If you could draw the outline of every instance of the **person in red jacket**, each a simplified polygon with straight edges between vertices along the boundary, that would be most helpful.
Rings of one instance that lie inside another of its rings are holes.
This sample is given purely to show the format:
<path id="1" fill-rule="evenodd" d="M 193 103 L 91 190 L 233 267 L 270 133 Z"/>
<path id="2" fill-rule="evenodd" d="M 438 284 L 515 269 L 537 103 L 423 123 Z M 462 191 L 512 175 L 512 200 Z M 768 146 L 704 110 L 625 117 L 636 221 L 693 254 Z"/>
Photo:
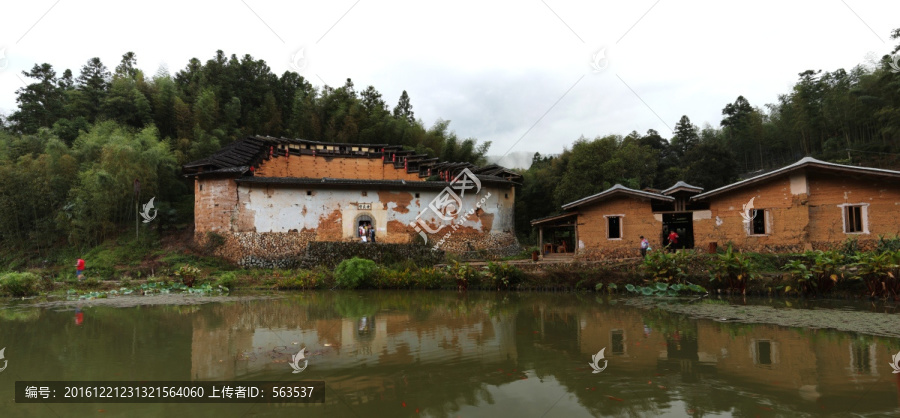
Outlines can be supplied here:
<path id="1" fill-rule="evenodd" d="M 78 259 L 76 265 L 76 276 L 78 280 L 82 280 L 83 278 L 83 272 L 85 268 L 85 260 L 81 259 Z"/>
<path id="2" fill-rule="evenodd" d="M 668 236 L 669 246 L 669 248 L 671 252 L 675 252 L 675 250 L 678 244 L 678 240 L 679 236 L 673 229 Z"/>

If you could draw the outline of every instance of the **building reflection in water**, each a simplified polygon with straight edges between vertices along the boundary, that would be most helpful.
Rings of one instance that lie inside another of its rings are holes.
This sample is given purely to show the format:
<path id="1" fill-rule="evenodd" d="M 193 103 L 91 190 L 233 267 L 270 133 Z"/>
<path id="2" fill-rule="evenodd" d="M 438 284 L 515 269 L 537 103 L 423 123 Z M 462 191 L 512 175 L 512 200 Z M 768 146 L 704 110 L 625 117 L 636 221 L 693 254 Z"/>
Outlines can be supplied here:
<path id="1" fill-rule="evenodd" d="M 877 364 L 891 358 L 887 347 L 848 334 L 811 330 L 806 331 L 767 325 L 734 324 L 692 319 L 677 314 L 598 304 L 585 307 L 550 303 L 541 295 L 506 302 L 490 297 L 462 299 L 432 295 L 428 301 L 398 307 L 384 302 L 371 307 L 348 308 L 344 314 L 328 307 L 348 304 L 321 296 L 303 303 L 288 302 L 247 305 L 215 305 L 193 316 L 192 377 L 198 380 L 274 378 L 291 372 L 286 363 L 292 354 L 305 346 L 310 368 L 304 373 L 327 375 L 329 387 L 354 404 L 377 402 L 407 402 L 400 398 L 428 399 L 431 407 L 450 410 L 491 400 L 499 388 L 535 377 L 564 386 L 593 414 L 617 413 L 585 390 L 584 375 L 591 375 L 585 363 L 604 346 L 610 366 L 603 374 L 653 387 L 658 393 L 641 388 L 648 410 L 655 410 L 654 402 L 668 404 L 674 396 L 698 409 L 728 411 L 727 403 L 751 402 L 737 394 L 746 391 L 761 394 L 799 411 L 840 410 L 841 404 L 860 396 L 860 389 L 877 400 L 858 407 L 889 409 L 897 404 L 897 387 L 890 369 Z M 647 381 L 675 377 L 683 392 L 677 396 L 664 384 L 647 385 Z M 698 400 L 710 396 L 710 391 L 718 391 L 715 402 Z M 690 394 L 699 387 L 709 389 Z"/>

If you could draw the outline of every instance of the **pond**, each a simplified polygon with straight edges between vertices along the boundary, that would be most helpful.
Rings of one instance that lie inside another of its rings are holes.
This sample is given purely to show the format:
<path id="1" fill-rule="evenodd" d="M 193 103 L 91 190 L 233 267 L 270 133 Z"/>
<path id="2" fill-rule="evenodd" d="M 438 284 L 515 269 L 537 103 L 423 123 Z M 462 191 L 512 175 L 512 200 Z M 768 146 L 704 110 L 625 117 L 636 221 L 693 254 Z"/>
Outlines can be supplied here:
<path id="1" fill-rule="evenodd" d="M 900 350 L 900 337 L 821 328 L 803 328 L 702 319 L 645 303 L 649 299 L 608 297 L 591 294 L 444 292 L 333 292 L 323 291 L 221 299 L 183 296 L 211 303 L 121 307 L 107 305 L 101 300 L 34 307 L 35 301 L 5 301 L 0 307 L 0 349 L 5 348 L 6 369 L 0 373 L 0 415 L 7 417 L 157 416 L 230 417 L 302 416 L 307 417 L 386 417 L 409 416 L 454 417 L 727 416 L 900 416 L 900 374 L 893 373 L 892 356 Z M 235 404 L 15 403 L 14 381 L 275 381 L 324 380 L 324 404 Z M 826 303 L 827 311 L 864 315 L 869 322 L 898 323 L 893 305 Z M 785 313 L 826 311 L 820 306 L 759 300 L 743 301 L 702 300 L 695 305 L 740 305 L 740 310 L 758 307 Z M 304 348 L 308 367 L 296 374 L 291 366 L 292 355 Z M 684 302 L 670 300 L 665 303 L 684 308 Z"/>

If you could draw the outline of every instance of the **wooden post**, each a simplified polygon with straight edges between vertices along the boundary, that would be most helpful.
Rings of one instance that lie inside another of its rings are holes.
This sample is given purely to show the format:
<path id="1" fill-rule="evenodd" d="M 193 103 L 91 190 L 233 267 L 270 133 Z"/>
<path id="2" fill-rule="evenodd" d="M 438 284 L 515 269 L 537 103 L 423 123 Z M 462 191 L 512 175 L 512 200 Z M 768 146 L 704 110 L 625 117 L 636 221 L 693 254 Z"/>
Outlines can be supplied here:
<path id="1" fill-rule="evenodd" d="M 578 216 L 576 215 L 573 223 L 574 237 L 573 251 L 573 255 L 577 255 L 579 249 L 578 228 L 577 219 L 578 221 Z"/>
<path id="2" fill-rule="evenodd" d="M 538 249 L 540 254 L 540 258 L 542 261 L 544 257 L 543 242 L 543 228 L 542 224 L 539 228 L 539 244 Z"/>

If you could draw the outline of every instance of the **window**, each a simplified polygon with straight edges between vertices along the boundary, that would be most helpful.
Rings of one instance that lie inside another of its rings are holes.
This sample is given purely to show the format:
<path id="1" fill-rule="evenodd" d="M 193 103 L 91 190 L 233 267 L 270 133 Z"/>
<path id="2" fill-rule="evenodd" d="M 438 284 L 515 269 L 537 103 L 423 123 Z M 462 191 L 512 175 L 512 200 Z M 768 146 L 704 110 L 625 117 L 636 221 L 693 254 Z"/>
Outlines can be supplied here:
<path id="1" fill-rule="evenodd" d="M 306 192 L 307 197 L 308 196 L 312 196 L 312 191 L 308 190 Z"/>
<path id="2" fill-rule="evenodd" d="M 772 365 L 772 349 L 770 341 L 757 341 L 756 363 L 762 365 Z"/>
<path id="3" fill-rule="evenodd" d="M 505 199 L 508 199 L 508 193 L 505 193 L 504 196 Z"/>
<path id="4" fill-rule="evenodd" d="M 867 204 L 855 204 L 853 205 L 839 205 L 842 209 L 843 224 L 844 228 L 844 233 L 868 233 L 867 216 Z"/>
<path id="5" fill-rule="evenodd" d="M 365 197 L 366 195 L 367 197 L 367 191 L 363 191 L 362 190 L 361 195 Z"/>
<path id="6" fill-rule="evenodd" d="M 625 355 L 625 339 L 624 330 L 611 330 L 611 348 L 612 354 L 617 355 Z"/>
<path id="7" fill-rule="evenodd" d="M 766 223 L 766 210 L 762 209 L 752 209 L 749 211 L 750 221 L 750 235 L 765 235 L 767 232 Z"/>
<path id="8" fill-rule="evenodd" d="M 415 193 L 415 198 L 420 198 L 420 194 L 419 193 Z"/>
<path id="9" fill-rule="evenodd" d="M 862 375 L 866 374 L 871 375 L 877 375 L 876 344 L 867 344 L 855 341 L 850 343 L 850 370 L 852 374 L 858 375 Z"/>
<path id="10" fill-rule="evenodd" d="M 768 368 L 775 364 L 779 364 L 778 353 L 778 343 L 771 340 L 754 340 L 751 344 L 751 355 L 755 365 Z"/>
<path id="11" fill-rule="evenodd" d="M 608 215 L 604 217 L 606 217 L 607 221 L 608 239 L 622 239 L 622 224 L 621 219 L 624 215 Z"/>

